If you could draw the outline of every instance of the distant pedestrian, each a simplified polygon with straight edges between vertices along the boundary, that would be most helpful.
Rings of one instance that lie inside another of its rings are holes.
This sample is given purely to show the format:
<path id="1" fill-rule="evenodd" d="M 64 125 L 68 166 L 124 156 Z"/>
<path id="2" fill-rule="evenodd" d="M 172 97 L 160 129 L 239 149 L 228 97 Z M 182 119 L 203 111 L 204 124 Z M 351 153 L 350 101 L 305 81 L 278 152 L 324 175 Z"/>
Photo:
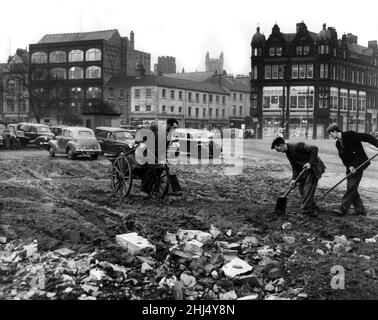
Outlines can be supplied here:
<path id="1" fill-rule="evenodd" d="M 339 156 L 346 168 L 346 174 L 352 173 L 352 175 L 347 178 L 347 189 L 342 199 L 340 210 L 335 211 L 334 214 L 339 216 L 343 216 L 347 215 L 351 205 L 355 206 L 352 215 L 366 215 L 366 211 L 358 191 L 358 188 L 363 175 L 364 170 L 370 165 L 370 161 L 358 170 L 355 169 L 368 160 L 368 159 L 361 142 L 366 142 L 378 148 L 378 140 L 369 134 L 363 133 L 358 133 L 354 131 L 348 131 L 342 132 L 338 124 L 334 123 L 328 127 L 326 131 L 332 138 L 336 140 L 336 146 Z"/>
<path id="2" fill-rule="evenodd" d="M 294 188 L 295 181 L 303 169 L 307 169 L 303 176 L 299 179 L 298 184 L 299 191 L 302 199 L 302 205 L 301 207 L 303 214 L 315 217 L 319 215 L 319 208 L 315 202 L 314 197 L 318 182 L 324 172 L 326 167 L 318 155 L 318 147 L 306 144 L 302 142 L 296 143 L 286 143 L 282 137 L 277 137 L 273 142 L 271 148 L 279 152 L 285 153 L 292 167 L 292 180 L 289 185 Z"/>

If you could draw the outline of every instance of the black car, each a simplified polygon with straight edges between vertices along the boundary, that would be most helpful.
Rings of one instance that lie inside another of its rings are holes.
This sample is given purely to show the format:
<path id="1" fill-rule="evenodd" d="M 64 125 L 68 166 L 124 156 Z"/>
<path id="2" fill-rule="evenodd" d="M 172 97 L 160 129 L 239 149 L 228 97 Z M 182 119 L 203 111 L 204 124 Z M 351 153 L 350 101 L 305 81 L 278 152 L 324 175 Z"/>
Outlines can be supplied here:
<path id="1" fill-rule="evenodd" d="M 17 130 L 23 131 L 25 136 L 20 138 L 20 142 L 22 146 L 26 146 L 29 144 L 31 144 L 41 148 L 47 148 L 49 140 L 51 140 L 54 136 L 47 125 L 40 124 L 36 123 L 21 123 L 17 125 Z"/>
<path id="2" fill-rule="evenodd" d="M 108 127 L 98 127 L 95 131 L 95 135 L 97 140 L 100 145 L 103 152 L 108 154 L 117 155 L 130 149 L 134 146 L 135 142 L 135 137 L 132 131 L 130 130 L 120 128 Z"/>

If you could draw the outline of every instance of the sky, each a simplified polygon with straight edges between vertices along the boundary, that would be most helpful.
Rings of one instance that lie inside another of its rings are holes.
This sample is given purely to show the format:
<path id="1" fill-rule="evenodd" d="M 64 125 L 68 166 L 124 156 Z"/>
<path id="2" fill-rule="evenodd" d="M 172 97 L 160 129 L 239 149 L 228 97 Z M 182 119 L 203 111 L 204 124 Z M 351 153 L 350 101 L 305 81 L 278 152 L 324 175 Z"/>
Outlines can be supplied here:
<path id="1" fill-rule="evenodd" d="M 294 33 L 298 22 L 304 21 L 311 32 L 321 32 L 323 23 L 336 28 L 339 38 L 345 33 L 351 33 L 358 36 L 358 43 L 366 47 L 369 40 L 378 40 L 378 2 L 370 0 L 316 0 L 310 1 L 298 0 L 135 0 L 19 0 L 17 1 L 1 1 L 0 6 L 1 13 L 0 24 L 0 63 L 5 63 L 9 55 L 14 54 L 17 48 L 26 48 L 30 44 L 36 43 L 46 34 L 117 29 L 122 36 L 129 36 L 132 30 L 135 34 L 135 49 L 151 53 L 151 70 L 157 61 L 157 56 L 175 56 L 178 73 L 184 68 L 186 72 L 205 71 L 205 56 L 208 51 L 211 58 L 218 58 L 222 51 L 224 54 L 224 69 L 230 74 L 246 74 L 250 73 L 251 40 L 258 25 L 267 38 L 271 32 L 273 26 L 276 22 L 283 33 Z"/>

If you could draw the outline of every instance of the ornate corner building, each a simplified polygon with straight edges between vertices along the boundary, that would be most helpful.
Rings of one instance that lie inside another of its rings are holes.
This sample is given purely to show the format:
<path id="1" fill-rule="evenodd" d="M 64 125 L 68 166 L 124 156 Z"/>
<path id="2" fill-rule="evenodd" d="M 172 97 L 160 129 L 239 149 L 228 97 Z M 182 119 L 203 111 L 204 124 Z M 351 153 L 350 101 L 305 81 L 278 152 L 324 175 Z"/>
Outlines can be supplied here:
<path id="1" fill-rule="evenodd" d="M 371 132 L 377 128 L 378 97 L 378 85 L 377 81 L 378 69 L 378 50 L 377 41 L 368 41 L 368 48 L 357 44 L 357 36 L 349 33 L 338 40 L 336 29 L 323 24 L 323 29 L 318 33 L 309 31 L 305 23 L 301 22 L 296 25 L 296 33 L 282 33 L 276 23 L 273 27 L 272 31 L 267 40 L 258 27 L 252 39 L 251 76 L 251 114 L 259 137 L 282 134 L 287 137 L 302 137 L 325 138 L 325 128 L 332 122 L 337 122 L 343 130 L 354 130 L 358 132 Z"/>

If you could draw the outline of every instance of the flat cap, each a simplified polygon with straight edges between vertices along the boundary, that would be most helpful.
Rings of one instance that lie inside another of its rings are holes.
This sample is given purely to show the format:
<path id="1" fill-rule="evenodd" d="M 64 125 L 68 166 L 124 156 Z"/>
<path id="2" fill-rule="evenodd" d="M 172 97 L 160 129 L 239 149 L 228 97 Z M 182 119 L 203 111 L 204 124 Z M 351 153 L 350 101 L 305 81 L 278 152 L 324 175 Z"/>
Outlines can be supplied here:
<path id="1" fill-rule="evenodd" d="M 335 131 L 341 132 L 341 130 L 338 124 L 336 123 L 332 123 L 326 130 L 326 132 L 327 134 L 331 132 L 332 131 L 337 130 Z"/>

